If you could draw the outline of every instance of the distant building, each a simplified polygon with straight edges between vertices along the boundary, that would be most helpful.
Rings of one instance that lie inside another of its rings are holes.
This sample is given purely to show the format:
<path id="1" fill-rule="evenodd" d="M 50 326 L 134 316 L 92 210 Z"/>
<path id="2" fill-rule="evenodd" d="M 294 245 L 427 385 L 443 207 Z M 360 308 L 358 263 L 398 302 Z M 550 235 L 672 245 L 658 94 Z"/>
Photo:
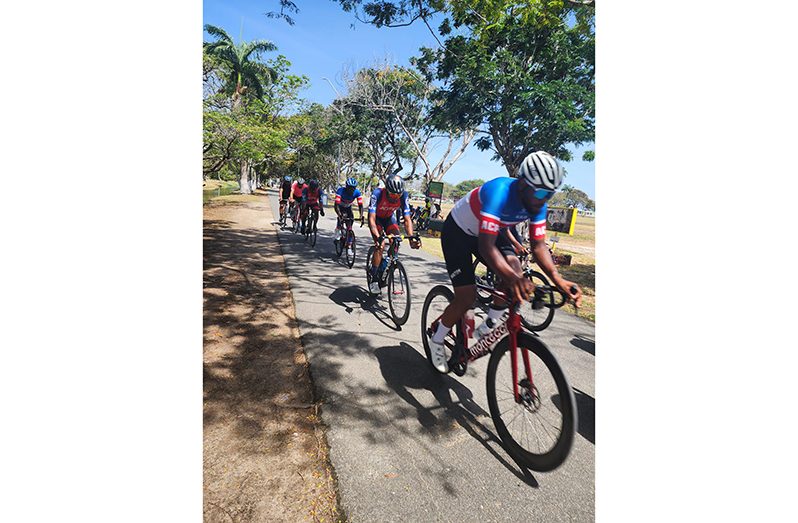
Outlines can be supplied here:
<path id="1" fill-rule="evenodd" d="M 595 211 L 585 210 L 577 210 L 578 216 L 591 217 L 595 217 Z"/>

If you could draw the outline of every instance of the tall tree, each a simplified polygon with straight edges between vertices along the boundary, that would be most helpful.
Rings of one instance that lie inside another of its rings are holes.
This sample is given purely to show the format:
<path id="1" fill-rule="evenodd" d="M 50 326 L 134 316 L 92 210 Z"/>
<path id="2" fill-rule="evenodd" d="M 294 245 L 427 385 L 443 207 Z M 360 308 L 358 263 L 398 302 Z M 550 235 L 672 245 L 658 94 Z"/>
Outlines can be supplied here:
<path id="1" fill-rule="evenodd" d="M 438 97 L 440 117 L 462 127 L 479 126 L 481 136 L 474 142 L 481 150 L 493 149 L 495 159 L 501 159 L 509 175 L 514 176 L 520 163 L 527 154 L 536 150 L 545 150 L 565 161 L 572 159 L 568 146 L 594 141 L 594 42 L 592 13 L 585 12 L 573 20 L 568 19 L 569 10 L 561 8 L 553 19 L 551 10 L 540 16 L 536 23 L 529 23 L 520 16 L 507 16 L 469 36 L 460 34 L 449 36 L 441 49 L 423 48 L 421 57 L 413 61 L 430 81 L 444 82 Z"/>
<path id="2" fill-rule="evenodd" d="M 278 49 L 271 41 L 259 40 L 235 44 L 230 36 L 221 28 L 207 24 L 203 27 L 207 33 L 217 39 L 212 42 L 204 42 L 203 47 L 205 54 L 213 58 L 224 79 L 221 92 L 231 97 L 233 112 L 240 110 L 247 99 L 260 100 L 264 97 L 264 87 L 269 85 L 277 79 L 277 71 L 260 61 L 261 53 Z M 239 184 L 241 192 L 247 194 L 252 192 L 253 184 L 251 177 L 253 173 L 253 164 L 250 158 L 246 157 L 241 159 Z M 246 132 L 243 136 L 253 136 Z"/>

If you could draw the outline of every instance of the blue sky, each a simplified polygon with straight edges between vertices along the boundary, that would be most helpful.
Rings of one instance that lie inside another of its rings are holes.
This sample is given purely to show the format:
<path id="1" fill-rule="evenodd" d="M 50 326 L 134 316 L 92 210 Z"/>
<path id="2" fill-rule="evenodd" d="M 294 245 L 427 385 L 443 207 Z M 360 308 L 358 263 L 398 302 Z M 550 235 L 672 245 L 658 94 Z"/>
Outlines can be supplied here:
<path id="1" fill-rule="evenodd" d="M 324 78 L 328 78 L 338 90 L 342 91 L 341 73 L 344 68 L 355 69 L 388 59 L 399 65 L 409 65 L 409 58 L 417 54 L 420 46 L 435 47 L 437 43 L 425 25 L 419 24 L 398 28 L 378 28 L 358 22 L 352 14 L 344 12 L 339 3 L 328 0 L 296 0 L 300 12 L 292 15 L 296 23 L 292 27 L 282 20 L 267 18 L 264 13 L 280 9 L 278 0 L 241 0 L 235 1 L 205 0 L 203 7 L 203 22 L 223 28 L 235 41 L 261 39 L 270 40 L 278 46 L 277 54 L 283 54 L 292 62 L 292 73 L 306 75 L 310 80 L 310 87 L 301 94 L 306 99 L 327 105 L 336 97 L 335 91 Z M 444 177 L 445 181 L 455 184 L 466 179 L 481 178 L 486 180 L 506 175 L 506 171 L 499 161 L 491 161 L 491 151 L 481 152 L 471 144 L 466 152 Z M 566 181 L 594 198 L 595 190 L 594 162 L 581 162 L 582 151 L 593 148 L 593 144 L 575 150 L 574 161 L 564 163 L 568 173 Z"/>

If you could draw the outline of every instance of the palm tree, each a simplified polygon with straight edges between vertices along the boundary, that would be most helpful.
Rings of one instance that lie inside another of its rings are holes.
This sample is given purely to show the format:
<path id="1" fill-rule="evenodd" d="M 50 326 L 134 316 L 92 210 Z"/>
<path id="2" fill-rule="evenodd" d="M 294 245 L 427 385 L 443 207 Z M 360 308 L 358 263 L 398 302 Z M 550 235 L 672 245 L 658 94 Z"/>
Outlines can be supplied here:
<path id="1" fill-rule="evenodd" d="M 215 42 L 205 42 L 203 45 L 205 53 L 217 59 L 229 72 L 224 86 L 223 91 L 232 96 L 233 107 L 238 108 L 244 96 L 250 88 L 257 98 L 262 98 L 264 93 L 264 87 L 276 81 L 277 77 L 276 71 L 262 63 L 255 60 L 261 52 L 277 51 L 277 46 L 268 40 L 257 40 L 250 42 L 243 42 L 236 45 L 227 33 L 222 29 L 207 23 L 204 28 L 207 33 L 217 38 Z"/>
<path id="2" fill-rule="evenodd" d="M 277 81 L 277 74 L 275 70 L 258 61 L 260 52 L 277 51 L 277 46 L 271 42 L 264 40 L 257 40 L 250 42 L 242 42 L 236 45 L 227 33 L 223 29 L 206 23 L 203 29 L 217 40 L 213 42 L 204 42 L 203 47 L 206 54 L 214 58 L 227 74 L 222 90 L 232 97 L 232 107 L 234 111 L 240 107 L 245 96 L 250 90 L 258 100 L 264 97 L 264 87 Z M 247 194 L 251 193 L 250 175 L 252 168 L 251 161 L 245 157 L 241 162 L 239 184 L 241 192 Z"/>

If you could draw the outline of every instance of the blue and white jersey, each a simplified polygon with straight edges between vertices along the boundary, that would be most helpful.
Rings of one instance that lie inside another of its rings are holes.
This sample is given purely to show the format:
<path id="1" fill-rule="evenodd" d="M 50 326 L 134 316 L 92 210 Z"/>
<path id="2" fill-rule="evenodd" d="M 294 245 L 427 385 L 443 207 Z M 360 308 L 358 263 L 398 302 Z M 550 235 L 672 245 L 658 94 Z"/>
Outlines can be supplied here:
<path id="1" fill-rule="evenodd" d="M 531 220 L 531 236 L 536 240 L 545 238 L 547 209 L 546 203 L 535 216 L 530 215 L 521 201 L 516 184 L 524 182 L 516 178 L 506 177 L 498 177 L 471 191 L 457 202 L 451 212 L 453 219 L 462 230 L 472 236 L 478 236 L 480 232 L 485 234 L 498 235 L 500 228 L 512 226 L 527 220 Z"/>
<path id="2" fill-rule="evenodd" d="M 352 196 L 347 195 L 345 187 L 339 187 L 336 192 L 335 203 L 341 207 L 347 208 L 351 207 L 352 203 L 356 200 L 361 207 L 363 203 L 361 193 L 358 189 L 354 189 Z"/>

